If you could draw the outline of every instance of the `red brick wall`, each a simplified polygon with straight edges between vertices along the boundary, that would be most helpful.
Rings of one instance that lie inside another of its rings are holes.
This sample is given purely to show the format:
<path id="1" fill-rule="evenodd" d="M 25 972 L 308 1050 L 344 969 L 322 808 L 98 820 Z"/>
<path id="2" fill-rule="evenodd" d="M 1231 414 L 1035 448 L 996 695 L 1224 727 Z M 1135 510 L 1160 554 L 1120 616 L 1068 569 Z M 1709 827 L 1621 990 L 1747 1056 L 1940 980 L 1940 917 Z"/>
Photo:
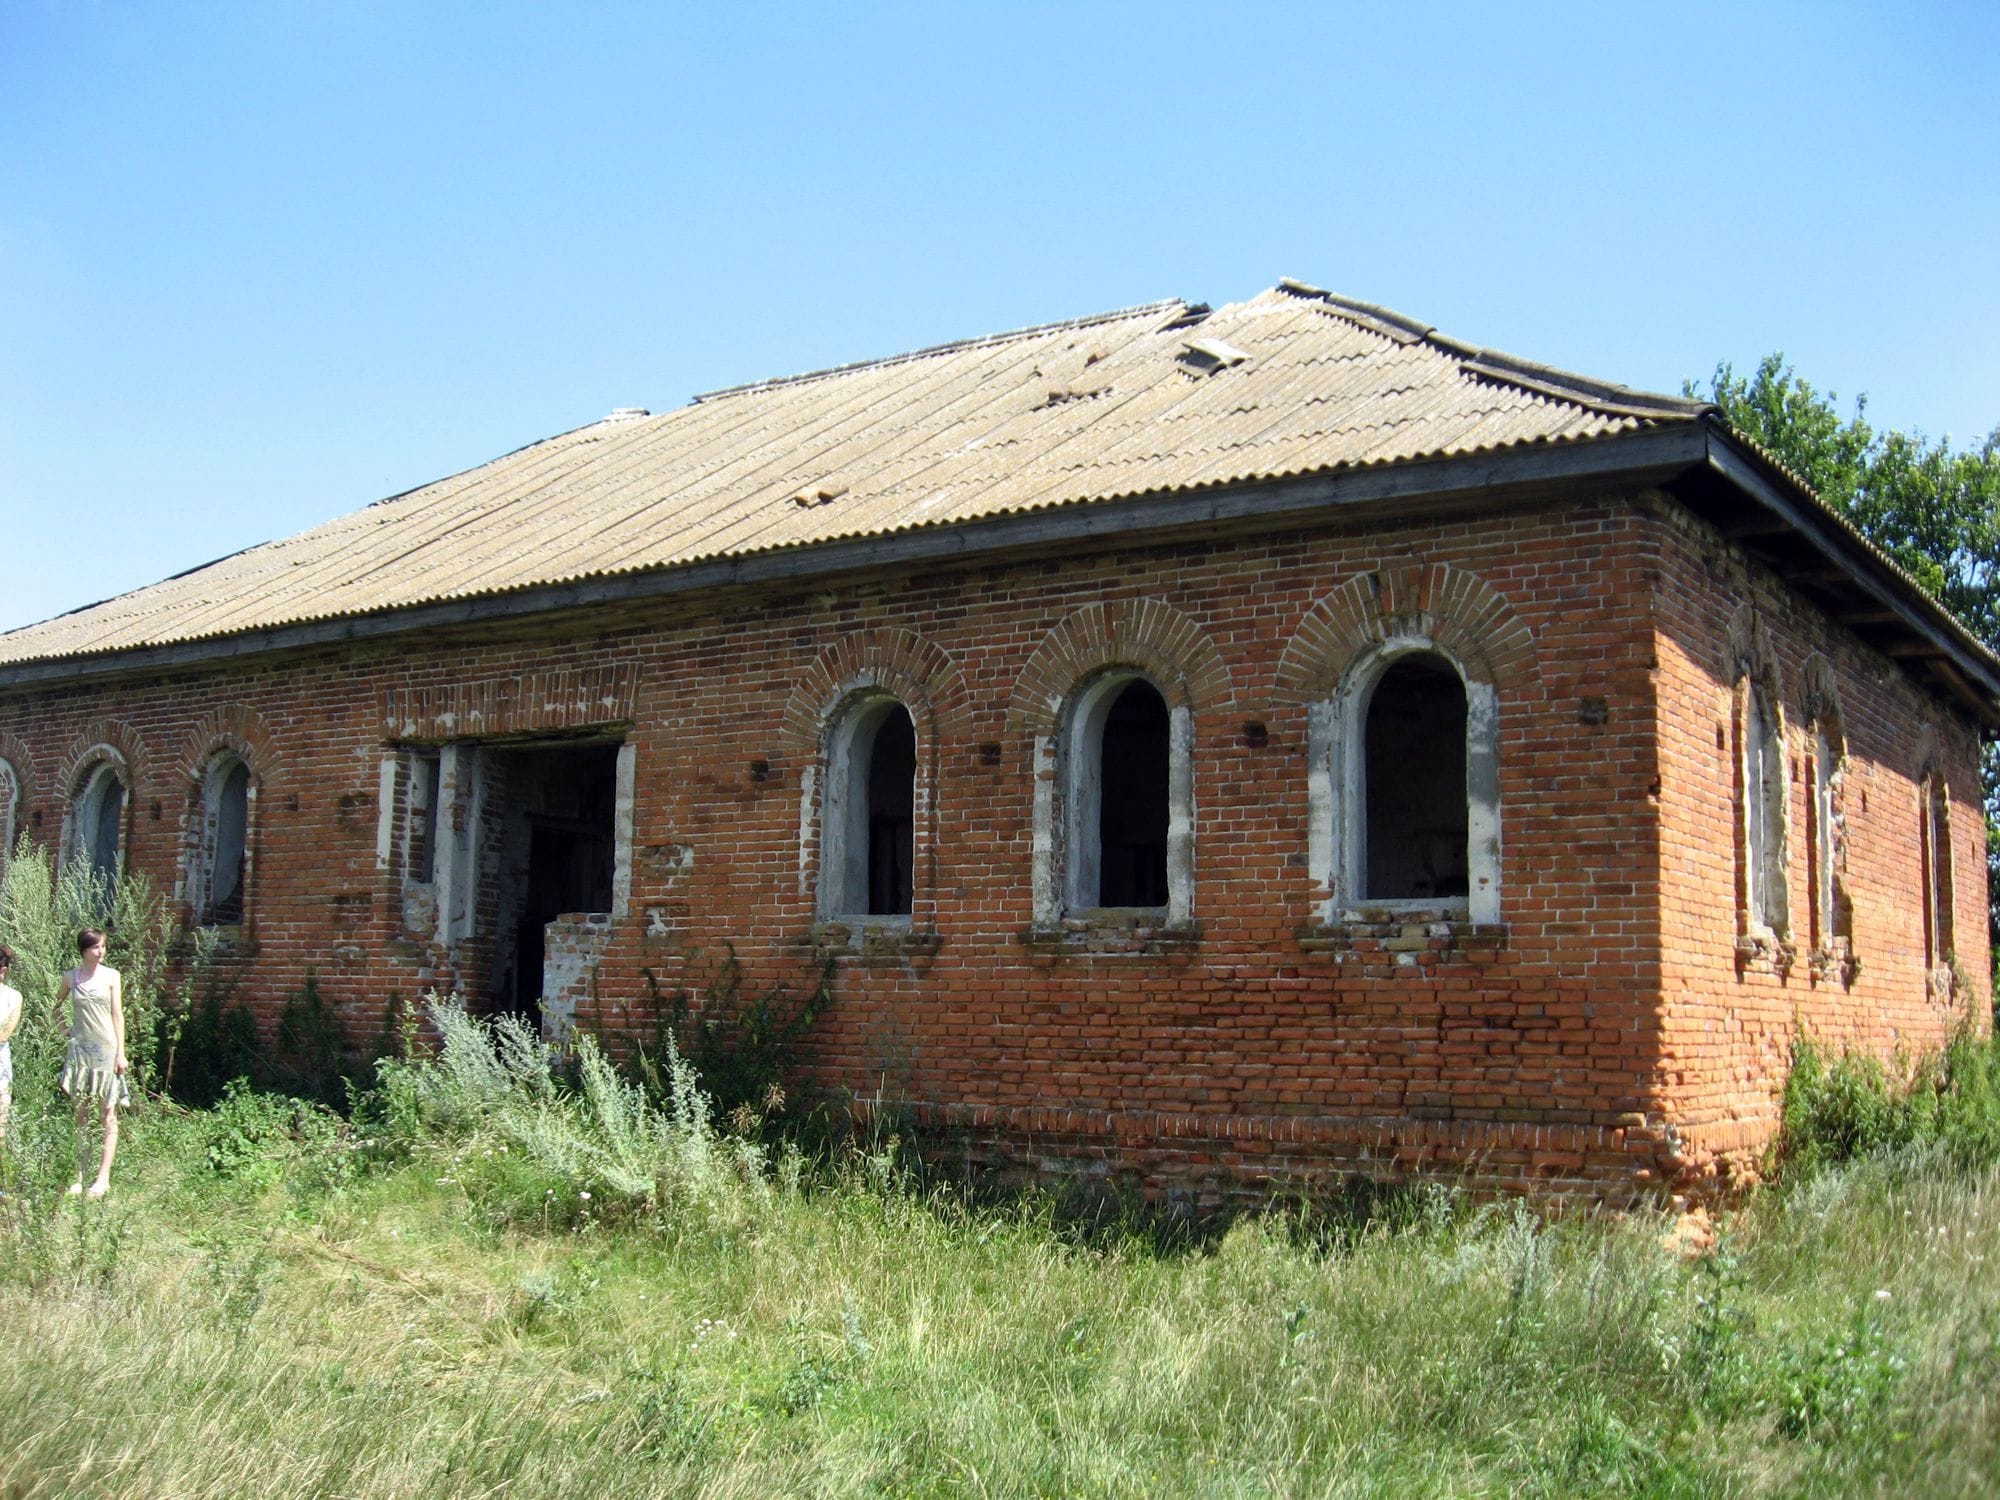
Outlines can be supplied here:
<path id="1" fill-rule="evenodd" d="M 1662 502 L 1655 539 L 1662 761 L 1661 829 L 1664 1034 L 1659 1062 L 1661 1104 L 1678 1129 L 1683 1176 L 1728 1180 L 1752 1174 L 1774 1132 L 1793 1039 L 1801 1024 L 1825 1047 L 1863 1049 L 1887 1060 L 1935 1050 L 1961 1025 L 1990 1025 L 1984 850 L 1977 739 L 1970 725 L 1891 661 L 1805 604 L 1770 573 L 1671 502 Z M 1781 687 L 1788 794 L 1788 873 L 1794 954 L 1738 953 L 1736 727 L 1726 623 L 1747 602 L 1766 629 Z M 1817 651 L 1831 664 L 1846 742 L 1847 890 L 1853 906 L 1852 971 L 1813 961 L 1809 913 L 1814 737 L 1804 700 L 1808 658 Z M 1955 932 L 1962 985 L 1951 997 L 1935 994 L 1926 974 L 1918 787 L 1928 726 L 1952 791 Z"/>
<path id="2" fill-rule="evenodd" d="M 243 986 L 267 1018 L 311 964 L 360 1046 L 379 1036 L 387 1002 L 437 984 L 481 988 L 491 944 L 480 938 L 451 956 L 406 939 L 398 874 L 376 865 L 378 763 L 391 734 L 384 703 L 477 702 L 487 731 L 580 722 L 536 707 L 565 683 L 624 671 L 638 770 L 630 909 L 612 933 L 585 1025 L 612 1035 L 651 1035 L 648 968 L 664 990 L 703 983 L 733 943 L 752 985 L 808 982 L 816 971 L 811 880 L 801 880 L 801 783 L 813 757 L 796 725 L 801 684 L 852 656 L 854 639 L 919 641 L 896 658 L 944 697 L 919 748 L 933 814 L 919 821 L 915 928 L 936 940 L 885 944 L 839 959 L 836 1002 L 809 1039 L 819 1080 L 1051 1169 L 1134 1176 L 1144 1185 L 1212 1197 L 1263 1182 L 1428 1167 L 1496 1186 L 1620 1193 L 1655 1190 L 1676 1167 L 1668 1119 L 1705 1131 L 1742 1116 L 1755 1130 L 1795 997 L 1820 994 L 1803 979 L 1737 978 L 1728 883 L 1704 856 L 1730 796 L 1713 744 L 1715 652 L 1703 643 L 1717 602 L 1692 543 L 1652 509 L 1609 499 L 1559 508 L 1121 549 L 565 618 L 0 699 L 0 725 L 30 749 L 28 805 L 52 842 L 63 816 L 58 772 L 95 719 L 119 719 L 146 748 L 129 848 L 135 864 L 170 885 L 190 786 L 179 772 L 216 710 L 235 704 L 265 739 L 249 899 L 256 954 L 241 963 Z M 1278 688 L 1280 657 L 1316 602 L 1356 575 L 1442 563 L 1487 585 L 1533 633 L 1532 667 L 1500 695 L 1503 920 L 1498 928 L 1323 930 L 1307 863 L 1306 711 Z M 1008 714 L 1019 678 L 1054 628 L 1091 604 L 1160 599 L 1199 634 L 1161 648 L 1194 657 L 1195 936 L 1092 952 L 1031 937 L 1032 733 Z M 1900 1035 L 1929 1037 L 1922 1000 L 1905 1001 L 1914 807 L 1896 727 L 1928 706 L 1876 662 L 1847 701 L 1856 763 L 1880 767 L 1855 842 L 1862 979 L 1839 1012 L 1858 1035 L 1875 1006 Z M 1985 941 L 1968 740 L 1952 726 L 1961 954 Z M 538 687 L 509 707 L 506 683 L 532 672 Z M 1755 1024 L 1738 1039 L 1744 995 L 1758 995 Z"/>

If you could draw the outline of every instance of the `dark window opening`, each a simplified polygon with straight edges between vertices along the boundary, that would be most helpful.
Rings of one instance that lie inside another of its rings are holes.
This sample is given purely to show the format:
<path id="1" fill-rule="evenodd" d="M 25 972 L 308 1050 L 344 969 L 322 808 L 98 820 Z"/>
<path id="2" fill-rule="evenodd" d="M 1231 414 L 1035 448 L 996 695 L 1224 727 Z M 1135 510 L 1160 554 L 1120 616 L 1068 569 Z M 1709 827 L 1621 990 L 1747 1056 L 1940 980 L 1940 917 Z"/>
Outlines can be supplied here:
<path id="1" fill-rule="evenodd" d="M 883 716 L 868 753 L 866 779 L 868 845 L 867 856 L 867 910 L 870 915 L 908 915 L 912 910 L 913 870 L 915 748 L 914 726 L 907 711 L 896 705 Z"/>
<path id="2" fill-rule="evenodd" d="M 1466 697 L 1462 681 L 1448 663 L 1431 656 L 1411 656 L 1394 663 L 1377 682 L 1370 701 L 1365 732 L 1366 835 L 1366 898 L 1381 900 L 1457 899 L 1469 896 Z"/>
<path id="3" fill-rule="evenodd" d="M 208 905 L 204 920 L 207 925 L 234 926 L 243 922 L 249 780 L 248 768 L 240 761 L 234 762 L 223 778 L 215 808 Z"/>
<path id="4" fill-rule="evenodd" d="M 1099 905 L 1106 907 L 1162 907 L 1168 904 L 1167 843 L 1169 816 L 1169 713 L 1162 694 L 1150 683 L 1136 678 L 1122 689 L 1108 711 L 1102 731 L 1099 776 Z"/>

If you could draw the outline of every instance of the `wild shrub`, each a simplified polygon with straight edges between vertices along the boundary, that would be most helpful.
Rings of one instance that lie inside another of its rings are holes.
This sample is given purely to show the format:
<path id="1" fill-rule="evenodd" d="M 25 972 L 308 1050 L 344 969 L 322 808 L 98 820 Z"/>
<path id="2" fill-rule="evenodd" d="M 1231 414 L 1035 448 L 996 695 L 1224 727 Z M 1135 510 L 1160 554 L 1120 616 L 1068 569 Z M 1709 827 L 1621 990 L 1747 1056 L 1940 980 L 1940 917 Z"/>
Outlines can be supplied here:
<path id="1" fill-rule="evenodd" d="M 1842 1436 L 1874 1420 L 1884 1410 L 1908 1362 L 1882 1328 L 1880 1320 L 1865 1310 L 1857 1310 L 1845 1325 L 1815 1332 L 1780 1349 L 1774 1402 L 1778 1431 L 1787 1437 L 1825 1441 Z"/>
<path id="2" fill-rule="evenodd" d="M 236 975 L 196 957 L 172 1005 L 163 1009 L 161 1027 L 162 1088 L 183 1104 L 196 1108 L 209 1108 L 220 1102 L 233 1082 L 260 1078 L 265 1072 L 257 1027 L 253 1016 L 238 996 Z"/>
<path id="3" fill-rule="evenodd" d="M 2000 1042 L 1961 1032 L 1940 1053 L 1921 1058 L 1905 1069 L 1891 1069 L 1871 1055 L 1849 1051 L 1831 1059 L 1809 1034 L 1800 1033 L 1783 1096 L 1781 1133 L 1773 1157 L 1780 1179 L 1796 1183 L 1827 1167 L 1881 1153 L 1918 1148 L 1937 1150 L 1963 1169 L 2000 1162 Z"/>
<path id="4" fill-rule="evenodd" d="M 400 1132 L 405 1148 L 420 1148 L 440 1138 L 463 1142 L 469 1137 L 494 1136 L 517 1158 L 594 1199 L 603 1213 L 695 1208 L 710 1212 L 742 1210 L 769 1196 L 771 1189 L 762 1150 L 749 1142 L 725 1138 L 713 1127 L 711 1103 L 669 1036 L 661 1059 L 664 1096 L 658 1103 L 642 1088 L 621 1078 L 588 1034 L 574 1042 L 574 1083 L 565 1078 L 558 1055 L 516 1016 L 486 1022 L 468 1015 L 457 997 L 432 998 L 426 1010 L 441 1043 L 433 1055 L 381 1060 L 381 1095 L 370 1105 L 370 1119 L 385 1131 Z"/>
<path id="5" fill-rule="evenodd" d="M 781 982 L 746 995 L 743 968 L 731 946 L 712 979 L 699 991 L 699 1002 L 685 987 L 664 998 L 654 974 L 646 970 L 654 1014 L 661 1019 L 652 1047 L 641 1049 L 636 1063 L 649 1086 L 661 1097 L 672 1092 L 659 1063 L 669 1044 L 692 1065 L 715 1108 L 739 1135 L 760 1135 L 771 1118 L 786 1111 L 794 1121 L 810 1113 L 799 1096 L 800 1043 L 832 1002 L 832 958 L 826 959 L 810 988 L 801 992 Z"/>
<path id="6" fill-rule="evenodd" d="M 303 987 L 287 996 L 279 1015 L 273 1048 L 266 1060 L 265 1078 L 271 1086 L 333 1108 L 346 1107 L 357 1073 L 348 1058 L 345 1029 L 320 990 L 315 970 L 308 967 Z"/>
<path id="7" fill-rule="evenodd" d="M 197 1129 L 202 1157 L 212 1174 L 258 1190 L 285 1182 L 310 1192 L 347 1176 L 351 1159 L 343 1122 L 323 1106 L 284 1094 L 258 1091 L 242 1078 L 227 1084 L 222 1098 L 212 1109 L 196 1112 L 190 1117 Z"/>

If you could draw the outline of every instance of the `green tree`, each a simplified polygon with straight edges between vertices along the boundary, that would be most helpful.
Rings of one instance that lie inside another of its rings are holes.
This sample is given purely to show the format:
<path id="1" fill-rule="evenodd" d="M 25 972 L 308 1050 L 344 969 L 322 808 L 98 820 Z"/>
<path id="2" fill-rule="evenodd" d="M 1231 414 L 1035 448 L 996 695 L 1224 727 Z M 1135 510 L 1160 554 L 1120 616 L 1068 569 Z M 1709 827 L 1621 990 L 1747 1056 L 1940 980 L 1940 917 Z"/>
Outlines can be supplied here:
<path id="1" fill-rule="evenodd" d="M 1920 432 L 1876 431 L 1866 419 L 1866 396 L 1856 398 L 1852 417 L 1841 419 L 1835 393 L 1817 391 L 1774 352 L 1745 378 L 1726 362 L 1718 365 L 1705 392 L 1689 382 L 1687 392 L 1715 401 L 1731 425 L 1774 455 L 1892 557 L 1989 647 L 2000 651 L 2000 425 L 1976 447 L 1953 449 L 1948 438 L 1933 442 Z M 1989 921 L 2000 975 L 2000 746 L 1988 744 L 1983 759 L 1983 788 L 1987 819 Z"/>

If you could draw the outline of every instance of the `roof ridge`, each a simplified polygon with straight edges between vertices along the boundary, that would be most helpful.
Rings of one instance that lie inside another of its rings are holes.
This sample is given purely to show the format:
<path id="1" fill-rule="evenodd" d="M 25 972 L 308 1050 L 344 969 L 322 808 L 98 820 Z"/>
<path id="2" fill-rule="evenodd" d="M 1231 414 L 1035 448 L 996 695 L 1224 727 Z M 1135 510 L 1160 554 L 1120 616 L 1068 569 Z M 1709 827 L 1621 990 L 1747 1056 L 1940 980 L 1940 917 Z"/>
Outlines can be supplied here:
<path id="1" fill-rule="evenodd" d="M 1170 298 L 1089 315 L 945 342 L 891 355 L 840 364 L 798 374 L 762 379 L 697 394 L 690 399 L 696 404 L 728 397 L 784 387 L 867 369 L 892 366 L 942 354 L 995 345 L 1022 338 L 1169 311 L 1182 312 L 1206 305 L 1189 302 L 1183 298 Z"/>
<path id="2" fill-rule="evenodd" d="M 1281 278 L 1277 289 L 1292 295 L 1322 302 L 1343 316 L 1403 343 L 1422 341 L 1458 358 L 1469 373 L 1483 378 L 1518 386 L 1536 394 L 1568 400 L 1608 415 L 1697 418 L 1717 410 L 1713 403 L 1645 391 L 1612 382 L 1603 381 L 1454 338 L 1431 325 L 1379 305 L 1345 297 L 1293 278 Z"/>

